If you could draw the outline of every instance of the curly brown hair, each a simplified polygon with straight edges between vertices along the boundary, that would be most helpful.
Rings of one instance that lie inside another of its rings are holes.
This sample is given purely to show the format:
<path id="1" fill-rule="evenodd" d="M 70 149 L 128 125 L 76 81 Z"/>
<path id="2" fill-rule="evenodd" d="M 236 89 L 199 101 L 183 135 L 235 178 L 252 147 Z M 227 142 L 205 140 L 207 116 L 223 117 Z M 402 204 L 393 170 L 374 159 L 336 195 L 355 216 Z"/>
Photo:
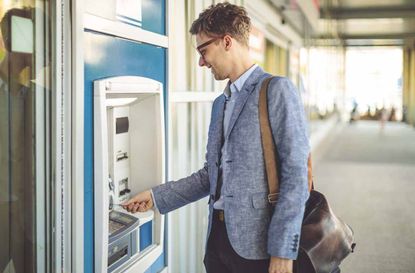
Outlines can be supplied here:
<path id="1" fill-rule="evenodd" d="M 193 35 L 204 33 L 208 35 L 223 36 L 227 34 L 231 36 L 239 42 L 247 46 L 249 41 L 249 33 L 251 29 L 251 23 L 246 11 L 243 7 L 242 7 L 225 2 L 212 5 L 200 13 L 198 18 L 193 22 L 189 32 Z"/>

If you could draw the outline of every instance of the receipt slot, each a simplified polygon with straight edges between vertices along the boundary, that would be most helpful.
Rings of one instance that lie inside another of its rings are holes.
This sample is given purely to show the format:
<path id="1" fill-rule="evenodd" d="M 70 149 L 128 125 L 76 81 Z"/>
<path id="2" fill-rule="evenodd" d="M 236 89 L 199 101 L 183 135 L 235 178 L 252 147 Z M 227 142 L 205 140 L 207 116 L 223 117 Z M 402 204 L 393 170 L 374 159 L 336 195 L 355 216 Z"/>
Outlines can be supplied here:
<path id="1" fill-rule="evenodd" d="M 152 263 L 162 254 L 164 233 L 164 216 L 153 210 L 143 213 L 130 214 L 119 205 L 137 193 L 146 190 L 165 181 L 165 150 L 163 88 L 162 84 L 154 80 L 146 78 L 133 76 L 123 76 L 94 81 L 94 180 L 95 272 L 145 272 Z"/>

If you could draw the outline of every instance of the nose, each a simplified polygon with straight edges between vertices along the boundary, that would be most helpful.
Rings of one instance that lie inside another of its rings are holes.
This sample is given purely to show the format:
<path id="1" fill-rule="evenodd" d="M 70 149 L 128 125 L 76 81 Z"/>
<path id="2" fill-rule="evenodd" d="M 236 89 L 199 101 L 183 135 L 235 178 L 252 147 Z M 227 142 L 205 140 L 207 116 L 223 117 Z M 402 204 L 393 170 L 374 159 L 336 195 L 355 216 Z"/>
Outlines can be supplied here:
<path id="1" fill-rule="evenodd" d="M 206 63 L 203 57 L 201 55 L 199 58 L 199 64 L 198 62 L 199 66 L 204 67 L 202 66 L 206 66 Z"/>

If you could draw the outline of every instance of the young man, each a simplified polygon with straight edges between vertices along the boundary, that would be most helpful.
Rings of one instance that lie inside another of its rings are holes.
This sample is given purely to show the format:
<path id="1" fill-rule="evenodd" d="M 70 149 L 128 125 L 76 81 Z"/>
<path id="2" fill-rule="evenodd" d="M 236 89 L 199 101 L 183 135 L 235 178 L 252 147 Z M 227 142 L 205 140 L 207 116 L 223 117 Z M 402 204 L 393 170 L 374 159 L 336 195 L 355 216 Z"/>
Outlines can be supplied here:
<path id="1" fill-rule="evenodd" d="M 199 65 L 210 69 L 216 80 L 229 80 L 223 94 L 214 101 L 207 145 L 206 163 L 202 169 L 185 178 L 159 186 L 135 196 L 124 205 L 131 212 L 148 210 L 155 204 L 160 213 L 166 213 L 204 197 L 210 195 L 209 212 L 208 240 L 204 262 L 208 273 L 234 272 L 271 273 L 289 273 L 293 271 L 293 261 L 297 258 L 301 227 L 305 204 L 308 197 L 307 170 L 307 159 L 309 152 L 309 145 L 304 114 L 298 93 L 290 81 L 286 78 L 276 77 L 270 83 L 268 91 L 268 108 L 273 137 L 277 150 L 280 180 L 280 191 L 276 207 L 270 205 L 267 198 L 268 192 L 261 141 L 258 113 L 258 104 L 259 92 L 263 80 L 269 77 L 249 56 L 248 40 L 251 26 L 249 18 L 244 8 L 227 3 L 219 3 L 203 11 L 191 26 L 190 33 L 196 36 L 197 49 L 200 55 Z"/>

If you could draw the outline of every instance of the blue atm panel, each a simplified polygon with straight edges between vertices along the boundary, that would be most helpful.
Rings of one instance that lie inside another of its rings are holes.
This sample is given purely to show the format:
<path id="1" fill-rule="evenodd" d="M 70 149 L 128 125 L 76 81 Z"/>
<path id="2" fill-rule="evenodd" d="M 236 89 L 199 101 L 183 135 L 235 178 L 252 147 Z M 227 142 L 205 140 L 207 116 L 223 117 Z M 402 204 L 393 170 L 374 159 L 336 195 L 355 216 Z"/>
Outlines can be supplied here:
<path id="1" fill-rule="evenodd" d="M 166 4 L 164 0 L 125 0 L 121 1 L 116 1 L 116 8 L 115 12 L 117 20 L 127 24 L 139 27 L 145 30 L 163 35 L 167 34 L 166 33 L 166 21 L 165 6 Z"/>
<path id="2" fill-rule="evenodd" d="M 140 251 L 142 251 L 153 243 L 152 241 L 153 235 L 153 228 L 152 221 L 146 223 L 140 227 Z"/>
<path id="3" fill-rule="evenodd" d="M 87 31 L 84 34 L 84 56 L 85 64 L 84 69 L 85 73 L 84 77 L 85 83 L 84 87 L 85 93 L 84 101 L 85 105 L 84 136 L 84 147 L 85 151 L 84 156 L 85 167 L 84 172 L 84 223 L 85 227 L 84 240 L 85 266 L 84 264 L 85 273 L 94 273 L 94 147 L 94 126 L 93 122 L 94 118 L 94 103 L 93 82 L 103 78 L 128 75 L 131 76 L 139 76 L 153 79 L 163 84 L 165 94 L 166 78 L 166 49 L 150 45 L 129 41 L 93 32 Z M 140 241 L 151 244 L 153 238 L 151 223 L 149 223 L 150 228 L 144 227 Z M 164 253 L 150 269 L 150 273 L 154 269 L 164 267 Z M 162 5 L 161 10 L 164 10 L 164 1 L 143 1 L 143 8 L 146 2 L 154 3 L 154 5 Z M 160 32 L 164 34 L 164 20 L 161 24 Z M 143 28 L 145 25 L 145 17 L 143 20 Z M 153 23 L 153 27 L 158 24 Z"/>
<path id="4" fill-rule="evenodd" d="M 166 5 L 165 0 L 142 0 L 142 19 L 143 17 L 142 25 L 142 29 L 150 31 L 160 34 L 165 35 L 166 33 L 166 24 L 165 20 L 166 16 L 165 11 L 166 10 L 165 5 Z"/>

